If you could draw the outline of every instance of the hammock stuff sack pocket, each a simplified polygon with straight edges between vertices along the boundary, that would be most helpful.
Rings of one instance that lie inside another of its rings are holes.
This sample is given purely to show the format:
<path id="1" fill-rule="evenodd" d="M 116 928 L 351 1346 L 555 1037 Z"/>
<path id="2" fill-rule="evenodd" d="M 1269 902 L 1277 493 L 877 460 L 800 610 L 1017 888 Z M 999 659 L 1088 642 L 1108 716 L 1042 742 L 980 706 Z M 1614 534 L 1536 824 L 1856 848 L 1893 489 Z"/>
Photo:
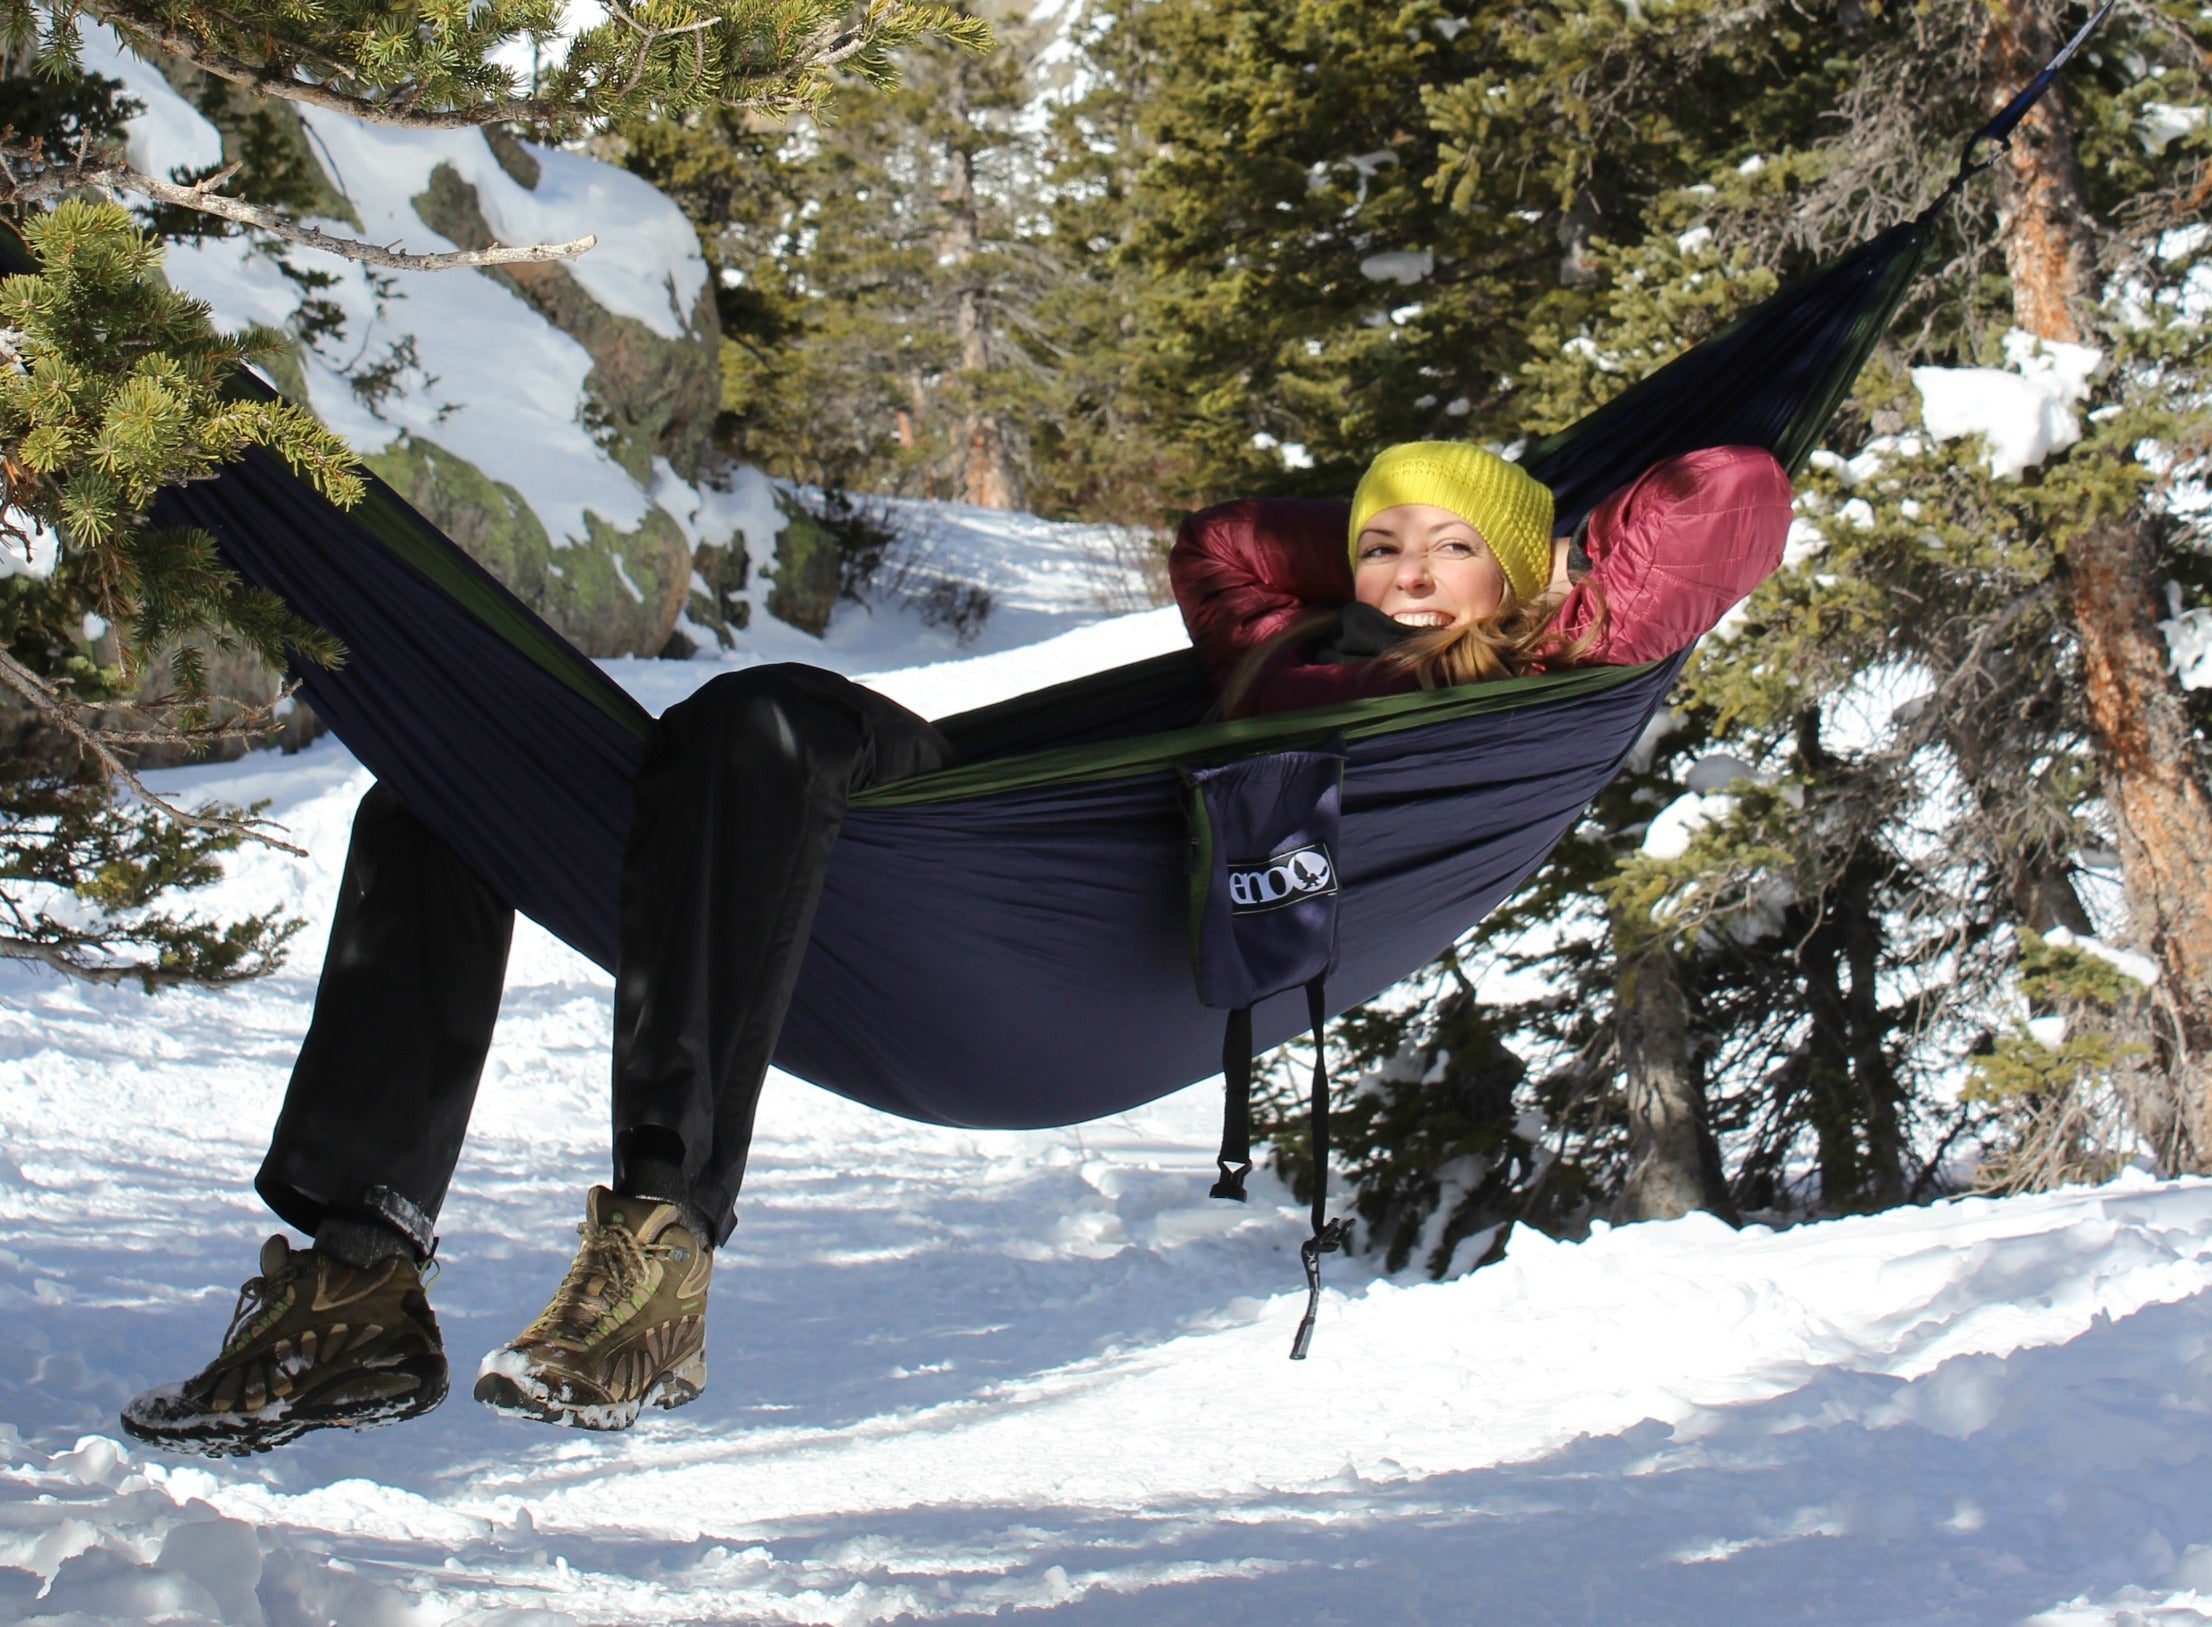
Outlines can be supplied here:
<path id="1" fill-rule="evenodd" d="M 1350 1222 L 1327 1219 L 1328 1085 L 1322 1041 L 1326 977 L 1336 963 L 1342 782 L 1347 753 L 1339 742 L 1320 749 L 1281 751 L 1182 772 L 1192 839 L 1190 917 L 1193 965 L 1202 1004 L 1229 1012 L 1223 1046 L 1224 1124 L 1212 1197 L 1242 1202 L 1251 1165 L 1252 1009 L 1265 998 L 1303 987 L 1316 1051 L 1310 1111 L 1313 1165 L 1310 1236 L 1300 1247 L 1309 1296 L 1290 1357 L 1302 1361 L 1308 1352 L 1318 1311 L 1321 1254 L 1346 1246 Z"/>

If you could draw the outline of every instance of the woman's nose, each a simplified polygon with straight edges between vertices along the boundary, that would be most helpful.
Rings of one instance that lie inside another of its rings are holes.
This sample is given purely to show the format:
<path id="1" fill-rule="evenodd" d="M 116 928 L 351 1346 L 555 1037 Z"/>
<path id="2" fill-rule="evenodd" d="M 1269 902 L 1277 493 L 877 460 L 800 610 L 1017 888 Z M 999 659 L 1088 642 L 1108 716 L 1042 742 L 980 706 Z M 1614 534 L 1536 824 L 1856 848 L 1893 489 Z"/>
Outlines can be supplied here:
<path id="1" fill-rule="evenodd" d="M 1401 557 L 1397 573 L 1398 584 L 1405 587 L 1427 584 L 1429 579 L 1428 562 L 1426 556 L 1421 554 L 1408 554 Z"/>

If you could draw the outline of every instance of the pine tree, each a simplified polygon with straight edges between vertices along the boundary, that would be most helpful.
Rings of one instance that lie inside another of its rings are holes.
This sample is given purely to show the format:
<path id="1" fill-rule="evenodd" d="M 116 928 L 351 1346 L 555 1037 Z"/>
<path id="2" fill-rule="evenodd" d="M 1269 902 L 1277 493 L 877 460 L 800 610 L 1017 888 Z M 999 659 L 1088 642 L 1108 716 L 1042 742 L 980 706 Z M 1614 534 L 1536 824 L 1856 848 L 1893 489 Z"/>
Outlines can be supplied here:
<path id="1" fill-rule="evenodd" d="M 2025 1096 L 1989 1085 L 1954 1103 L 1952 1085 L 1975 1051 L 2018 1058 L 2016 958 L 2030 931 L 2090 926 L 2082 853 L 2115 845 L 2113 768 L 2091 709 L 2075 560 L 2101 516 L 2130 515 L 2185 598 L 2204 581 L 2201 528 L 2166 497 L 2201 470 L 2202 332 L 2182 290 L 2202 263 L 2189 200 L 2201 206 L 2206 140 L 2147 109 L 2203 102 L 2203 19 L 2177 10 L 2115 25 L 2070 83 L 2084 140 L 2080 205 L 2097 222 L 2099 339 L 2108 348 L 2077 447 L 2023 479 L 1993 477 L 1979 447 L 1919 435 L 1913 365 L 1999 364 L 2022 302 L 2004 251 L 2036 222 L 2015 196 L 2000 217 L 1985 182 L 1951 211 L 1926 276 L 1801 488 L 1809 524 L 1787 569 L 1693 660 L 1674 729 L 1456 956 L 1482 991 L 1489 966 L 1533 974 L 1552 994 L 1490 1011 L 1498 1034 L 1531 1062 L 1517 1098 L 1548 1126 L 1487 1214 L 1553 1215 L 1661 1213 L 1689 1199 L 1717 1211 L 1879 1206 L 1941 1189 L 1947 1154 L 1980 1138 L 2012 1171 L 2087 1167 L 2022 1153 L 2023 1125 L 2072 1122 L 2052 1083 L 2123 1107 L 2141 1141 L 2172 1168 L 2188 1117 L 2140 1062 L 2197 1053 L 2185 1030 L 2146 1046 L 2141 1004 L 2076 1002 L 2074 1050 Z M 1541 12 L 1492 7 L 1471 20 L 1488 57 L 1426 95 L 1436 192 L 1477 218 L 1498 207 L 1482 189 L 1514 175 L 1524 210 L 1564 251 L 1542 269 L 1562 286 L 1513 300 L 1519 353 L 1465 427 L 1504 440 L 1568 422 L 1818 258 L 1919 207 L 1950 177 L 1959 140 L 2027 75 L 1986 51 L 1986 14 L 1963 5 L 1894 16 L 1864 8 L 1674 7 L 1622 21 L 1611 6 Z M 1409 1122 L 1448 1074 L 1447 981 L 1433 973 L 1338 1029 L 1346 1060 L 1398 1059 L 1358 1090 L 1370 1119 Z M 1392 1211 L 1397 1238 L 1452 1210 L 1412 1137 L 1360 1155 L 1363 1179 L 1417 1199 Z M 2138 578 L 2127 592 L 2136 682 L 2165 685 L 2193 728 L 2204 720 L 2142 636 L 2161 607 Z M 1645 852 L 1652 816 L 1689 791 L 1708 823 L 1684 847 Z M 1895 687 L 1923 691 L 1870 731 L 1863 715 Z M 1507 1168 L 1510 1131 L 1454 1146 Z M 2162 886 L 2202 882 L 2201 866 L 2156 868 Z M 1245 370 L 1246 406 L 1274 400 L 1268 379 Z M 1220 262 L 1263 263 L 1249 231 Z M 1210 60 L 1238 65 L 1245 47 L 1225 33 Z M 1300 1152 L 1287 1120 L 1277 1146 L 1295 1173 Z"/>
<path id="2" fill-rule="evenodd" d="M 273 654 L 288 638 L 319 654 L 329 643 L 220 570 L 205 536 L 152 532 L 125 523 L 155 483 L 207 468 L 245 439 L 291 439 L 315 466 L 316 434 L 285 408 L 251 408 L 241 415 L 219 398 L 220 379 L 248 350 L 201 333 L 192 304 L 137 273 L 158 251 L 115 206 L 71 201 L 23 228 L 52 269 L 52 283 L 22 278 L 0 288 L 21 370 L 0 375 L 0 416 L 21 443 L 0 541 L 10 564 L 0 583 L 0 681 L 7 695 L 7 766 L 0 774 L 0 954 L 99 979 L 134 978 L 150 990 L 176 982 L 227 982 L 273 968 L 298 924 L 270 914 L 222 925 L 179 914 L 168 897 L 215 879 L 215 857 L 247 837 L 255 811 L 206 807 L 179 819 L 151 798 L 121 804 L 111 794 L 109 772 L 130 779 L 121 757 L 133 733 L 210 746 L 268 726 L 267 706 L 214 717 L 191 681 L 203 654 L 241 639 Z M 123 121 L 114 82 L 14 79 L 0 79 L 8 125 L 67 141 L 112 139 Z M 133 676 L 154 649 L 175 641 L 186 667 L 180 702 L 104 726 L 102 710 L 137 698 Z M 100 478 L 62 485 L 56 474 L 80 447 L 101 449 Z M 58 321 L 71 302 L 39 295 L 56 281 L 96 311 L 97 326 Z M 165 355 L 162 341 L 182 331 L 189 342 Z M 39 703 L 57 694 L 75 703 L 70 711 Z M 61 547 L 70 535 L 94 538 L 95 546 Z M 343 495 L 344 472 L 319 464 Z M 113 366 L 118 352 L 139 363 L 127 373 Z"/>
<path id="3" fill-rule="evenodd" d="M 1919 416 L 1906 364 L 1996 360 L 2013 302 L 1990 296 L 2001 241 L 1970 197 L 1953 220 L 1946 271 L 1927 282 L 1835 435 L 1850 461 L 1830 455 L 1805 486 L 1821 547 L 1757 596 L 1737 638 L 1708 643 L 1684 690 L 1734 752 L 1804 798 L 1802 813 L 1777 820 L 1770 796 L 1744 797 L 1736 819 L 1673 866 L 1631 866 L 1617 883 L 1639 906 L 1708 925 L 1698 957 L 1707 1049 L 1726 1053 L 1789 1012 L 1795 1041 L 1751 1056 L 1766 1125 L 1795 1117 L 1809 1136 L 1826 1206 L 1886 1202 L 1924 1190 L 1936 1171 L 1900 1155 L 1913 1116 L 1932 1123 L 1939 1080 L 1985 1037 L 2006 993 L 2020 929 L 2086 926 L 2072 856 L 2109 840 L 2095 763 L 2088 752 L 2080 625 L 2063 591 L 2066 564 L 2097 505 L 2140 490 L 2148 472 L 2132 455 L 2145 436 L 2171 437 L 2176 417 L 2129 404 L 2151 380 L 2171 400 L 2203 400 L 2204 375 L 2171 365 L 2183 346 L 2155 320 L 2117 342 L 2081 446 L 2024 481 L 1993 479 L 1972 448 L 1937 448 L 1906 432 Z M 1776 242 L 1794 213 L 1806 243 L 1824 247 L 1865 215 L 1835 142 L 1765 157 L 1749 177 L 1716 171 L 1701 199 L 1708 232 Z M 2019 79 L 1978 73 L 1902 87 L 1901 64 L 1929 47 L 1924 33 L 1868 41 L 1863 106 L 1876 156 L 1908 149 L 1945 157 L 1944 127 L 1967 128 Z M 2106 209 L 2152 185 L 2131 110 L 2184 63 L 2160 37 L 2109 40 L 2074 85 L 2083 103 L 2106 105 Z M 1761 876 L 1789 891 L 1769 943 L 1790 953 L 1732 966 L 1695 899 L 1746 898 Z M 1915 673 L 1931 686 L 1872 741 L 1839 749 L 1832 737 L 1839 710 L 1864 701 L 1863 674 Z M 1689 280 L 1662 267 L 1674 250 L 1657 235 L 1623 262 L 1617 286 L 1631 305 Z M 1770 1203 L 1778 1157 L 1750 1146 L 1736 1182 L 1747 1203 Z M 2153 1109 L 2138 1127 L 2161 1157 L 2172 1156 L 2171 1112 Z M 2165 189 L 2196 184 L 2202 162 L 2175 151 Z M 1964 7 L 1936 17 L 1971 47 L 1979 15 Z M 1970 1127 L 1972 1104 L 1946 1115 L 1950 1136 Z M 2154 376 L 2138 360 L 2163 345 L 2168 358 Z M 2168 559 L 2189 570 L 2189 544 L 2180 536 Z M 1947 59 L 1985 65 L 1987 55 L 1961 48 Z M 1732 1005 L 1752 1026 L 1719 1022 Z M 1919 195 L 1943 178 L 1927 164 Z M 1793 204 L 1791 178 L 1811 180 Z"/>
<path id="4" fill-rule="evenodd" d="M 2135 930 L 2160 964 L 2172 1026 L 2161 1038 L 2200 1168 L 2212 1164 L 2212 1069 L 2199 1062 L 2212 1038 L 2212 807 L 2194 723 L 2156 627 L 2163 564 L 2176 552 L 2199 553 L 2172 523 L 2172 472 L 2153 469 L 2136 450 L 2147 436 L 2171 447 L 2206 403 L 2200 339 L 2152 294 L 2148 321 L 2138 314 L 2139 291 L 2114 300 L 2103 280 L 2115 272 L 2152 289 L 2172 284 L 2161 269 L 2179 258 L 2186 276 L 2200 261 L 2204 246 L 2171 244 L 2167 235 L 2198 213 L 2205 186 L 2203 162 L 2162 174 L 2127 151 L 2125 168 L 2149 184 L 2150 194 L 2116 197 L 2092 181 L 2097 157 L 2113 155 L 2112 120 L 2099 132 L 2096 117 L 2117 87 L 2120 117 L 2205 75 L 2206 18 L 2177 6 L 2128 40 L 2159 72 L 2115 75 L 2120 84 L 2088 82 L 2080 118 L 2064 89 L 2033 113 L 1997 168 L 2009 224 L 2004 243 L 2015 326 L 2038 339 L 2070 343 L 2093 340 L 2118 354 L 2104 425 L 2056 471 L 2046 521 L 2063 536 L 2063 570 L 2101 784 L 2116 832 Z M 1992 75 L 2016 75 L 2058 41 L 2052 19 L 2041 7 L 2016 0 L 1986 20 L 1982 55 Z"/>
<path id="5" fill-rule="evenodd" d="M 1038 513 L 1114 523 L 1161 537 L 1197 492 L 1190 449 L 1163 426 L 1167 415 L 1145 389 L 1155 339 L 1144 327 L 1151 277 L 1134 249 L 1138 220 L 1133 194 L 1159 150 L 1145 123 L 1158 94 L 1163 63 L 1152 37 L 1153 0 L 1092 0 L 1069 35 L 1081 71 L 1080 92 L 1053 101 L 1043 159 L 1047 209 L 1059 274 L 1034 311 L 1030 348 L 1041 364 L 1029 373 L 1020 406 L 1030 425 L 1032 503 Z"/>
<path id="6" fill-rule="evenodd" d="M 1032 465 L 1020 401 L 1039 362 L 1025 342 L 1036 304 L 1062 270 L 1037 212 L 1037 139 L 1023 119 L 1036 40 L 1017 23 L 998 21 L 999 48 L 985 56 L 950 44 L 916 43 L 898 54 L 899 88 L 839 106 L 836 116 L 775 133 L 684 116 L 630 132 L 630 164 L 685 204 L 725 285 L 727 430 L 733 451 L 779 474 L 822 487 L 949 498 L 1005 508 L 1023 502 Z"/>

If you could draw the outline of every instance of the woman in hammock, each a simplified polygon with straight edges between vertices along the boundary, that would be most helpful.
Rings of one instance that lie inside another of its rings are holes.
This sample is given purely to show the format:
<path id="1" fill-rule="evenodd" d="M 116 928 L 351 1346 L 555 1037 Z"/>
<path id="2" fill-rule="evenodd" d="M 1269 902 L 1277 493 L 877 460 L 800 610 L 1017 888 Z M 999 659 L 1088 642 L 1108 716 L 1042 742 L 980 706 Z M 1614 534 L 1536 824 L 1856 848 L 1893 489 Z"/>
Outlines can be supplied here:
<path id="1" fill-rule="evenodd" d="M 1579 665 L 1631 665 L 1665 658 L 1689 646 L 1778 565 L 1791 500 L 1787 477 L 1769 453 L 1753 448 L 1716 448 L 1665 460 L 1593 509 L 1578 538 L 1551 535 L 1552 495 L 1515 465 L 1466 443 L 1410 443 L 1379 455 L 1361 481 L 1352 506 L 1348 575 L 1341 504 L 1247 501 L 1220 506 L 1187 520 L 1169 562 L 1176 599 L 1228 713 L 1275 711 Z"/>
<path id="2" fill-rule="evenodd" d="M 861 790 L 945 766 L 951 749 L 925 720 L 838 675 L 794 664 L 724 674 L 663 715 L 640 776 L 625 861 L 614 1011 L 612 1184 L 589 1192 L 576 1258 L 544 1312 L 481 1367 L 474 1394 L 499 1410 L 584 1428 L 627 1428 L 645 1404 L 681 1406 L 705 1383 L 703 1315 L 714 1250 L 731 1232 L 759 1094 L 793 992 L 847 800 Z M 256 1188 L 280 1218 L 312 1236 L 304 1249 L 272 1236 L 214 1361 L 189 1380 L 142 1393 L 123 1410 L 128 1432 L 160 1445 L 219 1454 L 265 1449 L 318 1427 L 365 1427 L 429 1411 L 447 1392 L 447 1363 L 421 1281 L 500 1005 L 513 910 L 381 785 L 359 807 L 315 1009 Z M 1767 452 L 1737 447 L 1664 461 L 1596 509 L 1580 538 L 1586 571 L 1551 531 L 1551 494 L 1515 466 L 1467 444 L 1419 443 L 1386 451 L 1362 477 L 1346 533 L 1343 505 L 1237 502 L 1187 520 L 1170 562 L 1178 603 L 1228 710 L 1263 712 L 1587 662 L 1638 664 L 1685 648 L 1778 563 L 1789 514 L 1788 480 Z"/>

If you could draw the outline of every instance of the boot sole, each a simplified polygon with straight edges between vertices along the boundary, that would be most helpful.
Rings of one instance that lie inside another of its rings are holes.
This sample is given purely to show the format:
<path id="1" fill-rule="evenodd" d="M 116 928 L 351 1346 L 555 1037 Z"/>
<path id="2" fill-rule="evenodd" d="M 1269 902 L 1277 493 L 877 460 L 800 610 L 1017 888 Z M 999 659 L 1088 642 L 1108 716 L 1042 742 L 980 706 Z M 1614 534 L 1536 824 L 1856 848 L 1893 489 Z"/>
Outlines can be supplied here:
<path id="1" fill-rule="evenodd" d="M 401 1422 L 434 1409 L 448 1396 L 450 1379 L 448 1365 L 442 1356 L 414 1358 L 377 1371 L 416 1381 L 410 1391 L 336 1403 L 279 1403 L 254 1412 L 186 1413 L 175 1417 L 137 1416 L 127 1408 L 119 1419 L 124 1432 L 134 1439 L 166 1451 L 221 1458 L 266 1452 L 314 1431 L 337 1428 L 361 1431 Z M 155 1392 L 164 1401 L 178 1392 Z"/>
<path id="2" fill-rule="evenodd" d="M 472 1391 L 474 1399 L 507 1416 L 602 1432 L 617 1432 L 631 1427 L 647 1404 L 669 1411 L 697 1399 L 706 1381 L 703 1349 L 659 1376 L 641 1397 L 623 1403 L 579 1403 L 560 1400 L 547 1388 L 533 1386 L 505 1372 L 483 1372 Z"/>

